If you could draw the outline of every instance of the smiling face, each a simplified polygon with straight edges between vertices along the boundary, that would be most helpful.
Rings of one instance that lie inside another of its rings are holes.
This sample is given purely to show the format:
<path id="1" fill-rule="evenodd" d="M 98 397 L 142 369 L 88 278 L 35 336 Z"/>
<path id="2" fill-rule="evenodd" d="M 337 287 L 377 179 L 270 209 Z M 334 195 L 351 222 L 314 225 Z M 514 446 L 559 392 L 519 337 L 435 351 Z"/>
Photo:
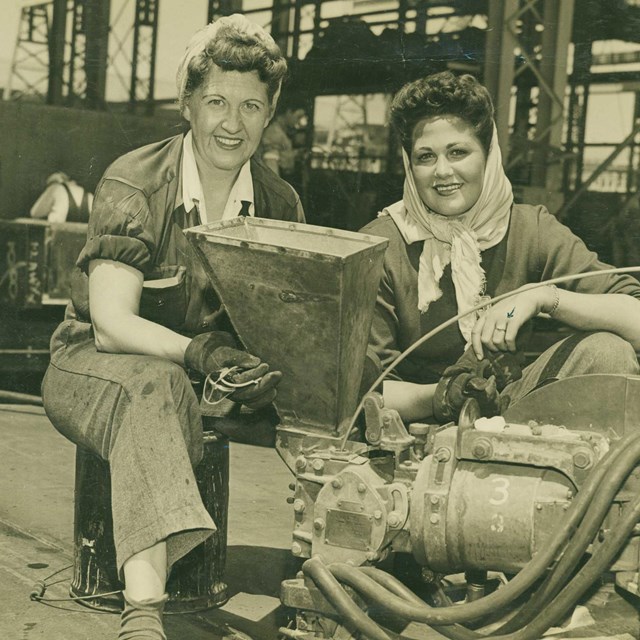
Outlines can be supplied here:
<path id="1" fill-rule="evenodd" d="M 232 71 L 225 71 L 213 64 L 203 82 L 188 99 L 183 115 L 191 124 L 195 156 L 200 170 L 238 171 L 255 152 L 260 142 L 263 131 L 271 118 L 272 106 L 268 98 L 267 85 L 261 81 L 257 71 L 244 72 Z"/>
<path id="2" fill-rule="evenodd" d="M 410 159 L 412 171 L 418 192 L 422 200 L 430 210 L 444 216 L 456 216 L 466 212 L 475 204 L 481 194 L 486 163 L 485 152 L 471 125 L 457 116 L 438 116 L 419 121 L 414 130 Z"/>

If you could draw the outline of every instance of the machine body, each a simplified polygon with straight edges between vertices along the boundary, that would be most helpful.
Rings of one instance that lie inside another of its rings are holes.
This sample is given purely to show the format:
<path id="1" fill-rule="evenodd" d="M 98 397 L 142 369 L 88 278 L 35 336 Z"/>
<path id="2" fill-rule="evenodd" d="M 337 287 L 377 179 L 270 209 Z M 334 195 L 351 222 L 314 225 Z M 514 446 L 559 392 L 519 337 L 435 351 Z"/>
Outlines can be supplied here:
<path id="1" fill-rule="evenodd" d="M 457 572 L 480 577 L 487 571 L 517 574 L 544 553 L 595 468 L 617 441 L 636 430 L 640 406 L 640 378 L 617 375 L 590 375 L 556 381 L 535 390 L 500 417 L 485 421 L 473 400 L 468 402 L 456 424 L 404 424 L 396 412 L 384 407 L 380 394 L 370 393 L 364 400 L 364 424 L 358 434 L 348 433 L 355 408 L 385 240 L 296 224 L 244 219 L 198 227 L 189 233 L 245 347 L 285 373 L 276 404 L 282 421 L 277 434 L 277 450 L 294 475 L 292 554 L 344 573 L 350 568 L 375 567 L 393 555 L 410 558 L 426 582 Z M 296 628 L 282 631 L 286 638 L 350 638 L 359 617 L 356 613 L 343 629 L 345 610 L 309 572 L 282 583 L 281 601 L 296 611 Z M 586 551 L 593 556 L 620 527 L 640 489 L 640 474 L 636 467 L 613 493 Z M 637 595 L 640 549 L 633 524 L 608 566 L 619 587 Z M 467 601 L 482 595 L 481 587 L 467 591 Z M 352 590 L 355 603 L 366 609 L 364 601 Z"/>

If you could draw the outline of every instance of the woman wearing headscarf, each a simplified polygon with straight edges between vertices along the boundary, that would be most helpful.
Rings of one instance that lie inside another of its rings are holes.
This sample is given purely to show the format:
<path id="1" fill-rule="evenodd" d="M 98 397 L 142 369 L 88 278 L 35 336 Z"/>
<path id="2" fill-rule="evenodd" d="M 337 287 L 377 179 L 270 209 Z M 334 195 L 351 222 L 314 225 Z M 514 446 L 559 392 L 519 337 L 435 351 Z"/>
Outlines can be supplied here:
<path id="1" fill-rule="evenodd" d="M 494 297 L 528 284 L 566 275 L 609 268 L 543 206 L 514 205 L 511 186 L 503 170 L 489 92 L 471 76 L 441 72 L 403 86 L 391 105 L 391 120 L 400 137 L 405 173 L 403 199 L 389 206 L 362 231 L 389 239 L 370 339 L 369 358 L 375 372 L 390 364 L 400 353 L 444 321 L 474 308 L 485 296 Z M 567 282 L 559 286 L 543 286 L 515 294 L 480 312 L 470 313 L 423 344 L 399 364 L 382 388 L 386 407 L 397 409 L 405 420 L 434 419 L 444 422 L 455 418 L 468 395 L 497 402 L 495 383 L 477 379 L 498 376 L 498 389 L 513 402 L 545 380 L 587 373 L 639 373 L 635 352 L 640 346 L 640 283 L 627 275 L 605 275 Z M 519 375 L 516 359 L 508 355 L 521 351 L 531 319 L 544 312 L 577 331 L 543 353 Z M 454 384 L 457 374 L 464 374 L 462 385 L 472 380 L 470 388 Z"/>
<path id="2" fill-rule="evenodd" d="M 86 244 L 76 264 L 86 275 L 73 295 L 65 320 L 51 338 L 51 362 L 43 383 L 43 404 L 52 423 L 64 436 L 106 459 L 110 464 L 114 534 L 118 572 L 125 584 L 125 607 L 121 620 L 120 640 L 165 638 L 162 622 L 167 574 L 172 564 L 213 533 L 215 525 L 202 503 L 192 471 L 203 453 L 201 413 L 188 373 L 204 376 L 234 365 L 242 369 L 235 383 L 254 382 L 229 396 L 235 402 L 257 410 L 272 403 L 281 374 L 240 348 L 228 330 L 220 304 L 182 230 L 190 226 L 244 215 L 299 221 L 305 220 L 296 191 L 252 157 L 273 114 L 287 63 L 270 35 L 238 14 L 211 23 L 193 36 L 179 65 L 177 81 L 181 112 L 191 126 L 188 133 L 137 149 L 116 160 L 107 170 L 97 188 Z"/>

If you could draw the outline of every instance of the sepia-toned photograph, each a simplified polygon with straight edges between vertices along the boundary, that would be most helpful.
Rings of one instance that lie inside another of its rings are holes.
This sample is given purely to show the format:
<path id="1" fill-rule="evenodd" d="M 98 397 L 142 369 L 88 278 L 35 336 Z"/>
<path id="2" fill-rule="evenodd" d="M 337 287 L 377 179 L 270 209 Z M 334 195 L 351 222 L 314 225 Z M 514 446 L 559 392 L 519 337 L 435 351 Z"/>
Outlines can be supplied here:
<path id="1" fill-rule="evenodd" d="M 0 639 L 7 640 L 640 640 L 640 0 L 0 0 Z"/>

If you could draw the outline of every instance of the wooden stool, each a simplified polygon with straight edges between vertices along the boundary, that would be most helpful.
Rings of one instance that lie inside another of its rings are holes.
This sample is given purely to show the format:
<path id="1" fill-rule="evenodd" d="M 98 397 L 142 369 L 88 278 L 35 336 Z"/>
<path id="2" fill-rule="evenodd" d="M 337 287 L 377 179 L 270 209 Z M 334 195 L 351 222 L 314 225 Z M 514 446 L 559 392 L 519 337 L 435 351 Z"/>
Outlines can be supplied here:
<path id="1" fill-rule="evenodd" d="M 228 509 L 229 461 L 228 438 L 215 432 L 204 430 L 204 456 L 194 472 L 204 505 L 216 524 L 217 530 L 205 541 L 196 547 L 173 566 L 167 585 L 169 597 L 165 611 L 169 613 L 187 613 L 220 606 L 228 600 L 227 586 L 223 580 L 226 558 Z M 76 454 L 74 534 L 74 574 L 70 589 L 71 596 L 95 596 L 79 602 L 98 609 L 114 611 L 122 610 L 122 595 L 101 595 L 124 588 L 117 577 L 111 506 L 111 486 L 108 462 L 78 446 Z M 205 419 L 205 430 L 209 420 Z"/>

